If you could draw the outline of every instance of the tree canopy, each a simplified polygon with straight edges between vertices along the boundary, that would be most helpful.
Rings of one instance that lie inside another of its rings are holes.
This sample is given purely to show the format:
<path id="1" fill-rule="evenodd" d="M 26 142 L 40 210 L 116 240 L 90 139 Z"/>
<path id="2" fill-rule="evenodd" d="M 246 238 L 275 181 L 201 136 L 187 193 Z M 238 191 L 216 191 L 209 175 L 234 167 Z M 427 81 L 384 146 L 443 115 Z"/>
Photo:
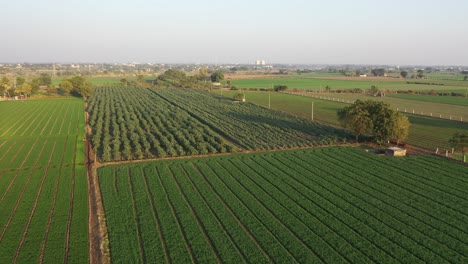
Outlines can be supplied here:
<path id="1" fill-rule="evenodd" d="M 214 82 L 221 82 L 224 78 L 224 74 L 221 72 L 217 71 L 213 73 L 212 73 L 210 77 L 211 81 Z"/>
<path id="2" fill-rule="evenodd" d="M 372 69 L 371 72 L 374 76 L 384 76 L 385 74 L 385 69 L 381 68 L 376 68 L 378 69 Z"/>
<path id="3" fill-rule="evenodd" d="M 356 137 L 356 141 L 357 143 L 360 135 L 367 134 L 373 135 L 376 141 L 380 143 L 387 141 L 393 141 L 398 143 L 407 138 L 410 125 L 407 117 L 396 111 L 391 109 L 389 104 L 384 103 L 380 101 L 368 100 L 364 101 L 360 100 L 356 100 L 356 103 L 339 110 L 337 114 L 340 124 L 354 133 Z"/>
<path id="4" fill-rule="evenodd" d="M 84 98 L 86 98 L 91 95 L 92 91 L 92 86 L 90 82 L 89 82 L 84 78 L 80 76 L 76 76 L 71 78 L 63 80 L 60 85 L 61 89 L 71 94 L 76 96 L 80 96 Z"/>

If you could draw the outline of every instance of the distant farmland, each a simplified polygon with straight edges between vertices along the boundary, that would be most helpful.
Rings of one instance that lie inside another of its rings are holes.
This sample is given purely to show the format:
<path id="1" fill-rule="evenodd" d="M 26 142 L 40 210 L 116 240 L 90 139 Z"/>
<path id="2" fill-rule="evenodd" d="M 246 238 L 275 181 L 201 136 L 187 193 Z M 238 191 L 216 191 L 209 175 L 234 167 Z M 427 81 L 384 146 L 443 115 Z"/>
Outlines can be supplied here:
<path id="1" fill-rule="evenodd" d="M 88 247 L 88 203 L 86 170 L 84 164 L 84 104 L 82 100 L 70 99 L 66 100 L 0 102 L 0 111 L 3 115 L 0 129 L 0 263 L 65 263 L 87 263 L 89 258 Z"/>
<path id="2" fill-rule="evenodd" d="M 406 142 L 421 147 L 434 150 L 437 148 L 442 148 L 449 149 L 450 147 L 448 140 L 452 137 L 455 132 L 468 130 L 468 122 L 462 122 L 438 119 L 415 115 L 408 115 L 412 125 L 410 128 L 410 136 Z M 339 125 L 336 114 L 337 110 L 347 105 L 344 103 L 318 99 L 304 96 L 294 95 L 272 92 L 270 95 L 270 103 L 272 109 L 284 111 L 307 118 L 311 118 L 311 103 L 314 102 L 314 117 L 316 120 L 336 125 Z M 268 107 L 269 97 L 268 92 L 246 92 L 246 97 L 247 101 L 258 104 L 264 107 Z M 237 91 L 216 91 L 216 93 L 231 97 Z M 460 112 L 465 107 L 459 106 L 446 105 L 447 108 L 454 107 Z M 405 104 L 411 104 L 411 101 L 416 108 L 418 101 L 406 100 Z M 431 102 L 423 102 L 427 106 Z"/>
<path id="3" fill-rule="evenodd" d="M 158 263 L 216 262 L 235 263 L 266 263 L 270 262 L 291 263 L 362 263 L 373 262 L 444 263 L 466 263 L 468 259 L 468 214 L 467 210 L 468 184 L 466 178 L 468 167 L 431 156 L 413 156 L 405 158 L 380 157 L 354 148 L 324 148 L 306 150 L 237 155 L 222 157 L 153 162 L 102 167 L 98 170 L 109 232 L 111 257 L 113 261 L 127 263 L 143 263 L 151 260 Z"/>

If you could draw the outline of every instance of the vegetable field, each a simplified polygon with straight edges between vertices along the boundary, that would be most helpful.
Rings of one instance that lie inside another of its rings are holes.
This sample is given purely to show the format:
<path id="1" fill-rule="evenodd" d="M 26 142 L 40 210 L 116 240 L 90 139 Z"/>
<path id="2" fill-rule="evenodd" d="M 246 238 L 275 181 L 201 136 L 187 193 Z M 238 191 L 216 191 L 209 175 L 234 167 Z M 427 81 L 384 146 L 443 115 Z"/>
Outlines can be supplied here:
<path id="1" fill-rule="evenodd" d="M 152 91 L 168 101 L 188 112 L 216 131 L 243 148 L 250 150 L 269 149 L 287 147 L 299 147 L 319 145 L 333 144 L 346 137 L 342 131 L 287 113 L 264 108 L 254 104 L 248 103 L 234 102 L 231 98 L 227 98 L 204 91 L 187 89 L 153 89 Z"/>
<path id="2" fill-rule="evenodd" d="M 21 101 L 0 102 L 0 110 L 3 114 L 0 128 L 0 263 L 60 263 L 64 262 L 75 263 L 87 263 L 89 258 L 88 247 L 88 203 L 86 170 L 84 164 L 84 104 L 82 100 L 67 99 L 63 100 Z"/>
<path id="3" fill-rule="evenodd" d="M 128 160 L 150 158 L 158 158 L 191 155 L 231 152 L 235 150 L 234 146 L 226 141 L 207 126 L 192 117 L 185 111 L 169 103 L 154 93 L 146 89 L 119 87 L 102 87 L 95 89 L 94 94 L 90 102 L 88 110 L 90 114 L 89 122 L 93 131 L 92 140 L 93 146 L 102 161 L 106 162 L 111 161 Z"/>
<path id="4" fill-rule="evenodd" d="M 336 147 L 312 149 L 153 162 L 101 167 L 98 171 L 108 226 L 112 260 L 124 263 L 143 263 L 149 261 L 159 263 L 215 262 L 238 263 L 368 263 L 372 262 L 439 263 L 466 263 L 468 259 L 468 167 L 433 156 L 413 156 L 402 158 L 393 158 L 374 155 L 357 149 Z"/>

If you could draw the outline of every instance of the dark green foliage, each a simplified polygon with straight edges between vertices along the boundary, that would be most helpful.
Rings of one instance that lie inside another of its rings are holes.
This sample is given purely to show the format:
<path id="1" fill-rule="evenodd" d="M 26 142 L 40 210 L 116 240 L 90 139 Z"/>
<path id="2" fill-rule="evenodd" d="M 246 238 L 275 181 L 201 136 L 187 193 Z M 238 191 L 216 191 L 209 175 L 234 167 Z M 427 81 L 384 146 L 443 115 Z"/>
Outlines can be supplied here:
<path id="1" fill-rule="evenodd" d="M 330 127 L 286 113 L 272 110 L 249 103 L 235 103 L 230 99 L 207 92 L 203 91 L 188 89 L 153 89 L 154 93 L 157 94 L 168 101 L 189 112 L 211 128 L 238 145 L 246 149 L 267 149 L 288 147 L 309 146 L 321 144 L 320 138 L 325 135 L 335 135 L 340 138 L 345 136 L 342 132 Z"/>
<path id="2" fill-rule="evenodd" d="M 113 161 L 152 158 L 160 158 L 200 154 L 214 154 L 219 149 L 225 149 L 230 144 L 223 140 L 210 129 L 198 121 L 183 110 L 169 103 L 154 93 L 146 89 L 130 89 L 122 87 L 98 87 L 90 100 L 89 107 L 90 117 L 89 122 L 93 130 L 93 145 L 99 156 L 104 162 Z M 210 147 L 201 152 L 195 151 L 200 144 L 206 144 Z"/>
<path id="3" fill-rule="evenodd" d="M 274 91 L 279 92 L 287 90 L 288 87 L 285 85 L 275 85 L 274 87 Z"/>
<path id="4" fill-rule="evenodd" d="M 213 73 L 212 73 L 210 77 L 210 78 L 212 82 L 216 82 L 218 83 L 222 81 L 223 79 L 224 81 L 224 74 L 218 71 Z"/>

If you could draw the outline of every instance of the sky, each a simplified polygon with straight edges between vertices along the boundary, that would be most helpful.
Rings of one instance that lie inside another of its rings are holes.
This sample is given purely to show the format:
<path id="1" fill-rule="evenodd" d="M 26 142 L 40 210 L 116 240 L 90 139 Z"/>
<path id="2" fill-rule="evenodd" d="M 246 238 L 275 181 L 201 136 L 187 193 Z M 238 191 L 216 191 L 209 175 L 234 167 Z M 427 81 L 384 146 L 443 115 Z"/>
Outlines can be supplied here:
<path id="1" fill-rule="evenodd" d="M 133 62 L 144 63 L 210 63 L 219 64 L 230 63 L 251 64 L 259 59 L 271 63 L 302 64 L 375 64 L 398 65 L 468 65 L 468 0 L 413 0 L 409 1 L 397 0 L 388 1 L 362 0 L 347 1 L 301 0 L 238 0 L 234 1 L 208 0 L 191 1 L 185 0 L 126 0 L 1 0 L 0 30 L 2 37 L 0 41 L 0 63 L 36 63 L 45 62 L 68 63 L 76 62 L 119 63 Z"/>

